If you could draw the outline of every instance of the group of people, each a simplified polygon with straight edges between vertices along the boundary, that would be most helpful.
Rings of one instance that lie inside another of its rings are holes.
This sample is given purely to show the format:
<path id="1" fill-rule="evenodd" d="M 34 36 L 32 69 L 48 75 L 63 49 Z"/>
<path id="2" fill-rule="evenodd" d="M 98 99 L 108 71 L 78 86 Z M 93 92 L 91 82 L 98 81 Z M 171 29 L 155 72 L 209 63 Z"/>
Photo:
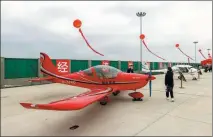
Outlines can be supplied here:
<path id="1" fill-rule="evenodd" d="M 171 97 L 171 101 L 174 102 L 174 94 L 173 93 L 174 81 L 173 77 L 174 75 L 171 67 L 168 67 L 168 70 L 165 76 L 165 80 L 166 92 L 166 97 L 168 101 L 169 99 L 169 95 Z M 127 73 L 134 73 L 133 67 L 131 64 L 127 70 Z"/>

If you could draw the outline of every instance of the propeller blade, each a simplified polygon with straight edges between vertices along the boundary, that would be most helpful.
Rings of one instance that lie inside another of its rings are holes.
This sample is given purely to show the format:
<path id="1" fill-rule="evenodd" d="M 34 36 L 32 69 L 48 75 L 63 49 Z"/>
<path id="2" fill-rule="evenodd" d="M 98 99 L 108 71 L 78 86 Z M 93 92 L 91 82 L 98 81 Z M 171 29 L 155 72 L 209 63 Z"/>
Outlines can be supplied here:
<path id="1" fill-rule="evenodd" d="M 152 92 L 152 88 L 151 90 L 152 86 L 152 81 L 150 79 L 149 84 L 150 96 L 151 98 Z"/>
<path id="2" fill-rule="evenodd" d="M 154 78 L 156 77 L 152 76 L 151 71 L 150 69 L 149 78 L 148 77 L 149 81 L 149 86 L 150 98 L 152 94 L 152 80 L 156 79 Z"/>

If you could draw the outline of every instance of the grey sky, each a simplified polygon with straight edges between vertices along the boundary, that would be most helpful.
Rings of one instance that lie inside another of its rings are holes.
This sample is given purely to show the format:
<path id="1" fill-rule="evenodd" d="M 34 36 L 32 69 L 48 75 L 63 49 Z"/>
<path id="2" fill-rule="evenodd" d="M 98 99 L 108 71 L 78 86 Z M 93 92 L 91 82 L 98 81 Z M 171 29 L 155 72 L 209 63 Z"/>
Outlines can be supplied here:
<path id="1" fill-rule="evenodd" d="M 140 40 L 139 19 L 135 13 L 139 11 L 144 11 L 148 14 L 143 18 L 143 32 L 146 36 L 145 40 L 148 46 L 151 50 L 169 61 L 176 62 L 187 62 L 187 58 L 178 50 L 175 48 L 175 44 L 179 43 L 181 48 L 185 53 L 194 58 L 194 46 L 193 41 L 198 40 L 197 50 L 197 60 L 202 60 L 202 56 L 199 54 L 198 49 L 202 49 L 205 56 L 207 56 L 207 48 L 212 48 L 212 2 L 192 1 L 169 2 L 150 1 L 142 2 L 144 1 L 128 2 L 120 1 L 116 2 L 112 1 L 89 1 L 85 2 L 81 1 L 44 1 L 46 2 L 39 1 L 23 2 L 17 1 L 11 2 L 3 1 L 1 7 L 1 56 L 6 57 L 38 58 L 41 51 L 47 53 L 52 58 L 79 59 L 83 59 L 102 60 L 106 59 L 113 60 L 139 60 Z M 83 22 L 82 29 L 87 39 L 94 49 L 95 49 L 106 56 L 102 57 L 89 49 L 86 45 L 77 29 L 72 26 L 75 19 L 79 19 Z M 162 61 L 147 51 L 143 45 L 143 61 L 154 61 L 158 62 Z"/>

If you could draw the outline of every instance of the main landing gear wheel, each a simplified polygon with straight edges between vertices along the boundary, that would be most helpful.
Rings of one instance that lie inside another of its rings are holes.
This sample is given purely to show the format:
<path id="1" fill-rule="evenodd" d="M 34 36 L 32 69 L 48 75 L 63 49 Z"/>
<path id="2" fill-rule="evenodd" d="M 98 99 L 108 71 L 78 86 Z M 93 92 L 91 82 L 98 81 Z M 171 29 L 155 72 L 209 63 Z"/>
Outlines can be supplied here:
<path id="1" fill-rule="evenodd" d="M 101 101 L 100 104 L 102 105 L 106 105 L 108 103 L 105 101 Z"/>
<path id="2" fill-rule="evenodd" d="M 100 100 L 100 104 L 102 105 L 106 105 L 107 104 L 109 99 L 107 95 L 105 98 L 104 96 L 104 98 Z"/>
<path id="3" fill-rule="evenodd" d="M 143 101 L 143 99 L 141 98 L 133 98 L 132 101 Z"/>
<path id="4" fill-rule="evenodd" d="M 133 97 L 132 101 L 143 101 L 143 99 L 142 99 L 144 95 L 142 93 L 138 92 L 132 92 L 134 93 L 130 93 L 129 96 Z"/>
<path id="5" fill-rule="evenodd" d="M 121 91 L 116 91 L 112 93 L 114 96 L 117 96 L 120 92 Z"/>

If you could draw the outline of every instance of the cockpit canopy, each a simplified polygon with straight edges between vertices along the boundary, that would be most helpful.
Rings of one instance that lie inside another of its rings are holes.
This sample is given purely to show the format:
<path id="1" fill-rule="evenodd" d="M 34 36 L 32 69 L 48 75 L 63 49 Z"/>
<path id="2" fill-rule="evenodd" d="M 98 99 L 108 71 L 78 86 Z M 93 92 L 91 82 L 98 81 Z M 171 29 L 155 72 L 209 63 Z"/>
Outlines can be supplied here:
<path id="1" fill-rule="evenodd" d="M 85 70 L 83 70 L 84 74 L 88 76 L 94 76 L 94 73 L 97 75 L 97 77 L 101 79 L 106 78 L 108 79 L 117 77 L 117 74 L 122 71 L 118 69 L 111 66 L 105 65 L 96 65 L 98 66 L 94 66 Z M 94 68 L 94 72 L 92 70 L 92 68 Z"/>

